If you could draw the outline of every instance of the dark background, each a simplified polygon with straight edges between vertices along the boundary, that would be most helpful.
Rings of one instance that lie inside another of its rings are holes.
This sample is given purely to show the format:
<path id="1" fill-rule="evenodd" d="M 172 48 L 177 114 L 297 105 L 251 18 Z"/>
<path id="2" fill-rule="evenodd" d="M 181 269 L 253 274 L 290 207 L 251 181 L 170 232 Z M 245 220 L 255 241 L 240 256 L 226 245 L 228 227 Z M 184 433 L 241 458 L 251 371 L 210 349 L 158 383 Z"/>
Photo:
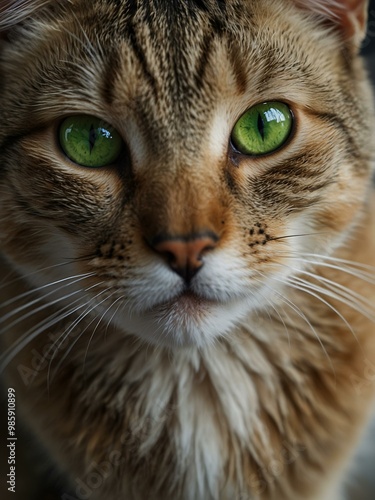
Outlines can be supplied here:
<path id="1" fill-rule="evenodd" d="M 375 87 L 375 0 L 371 0 L 369 7 L 369 13 L 368 22 L 367 35 L 363 43 L 362 47 L 362 51 L 368 62 L 368 68 L 373 82 Z"/>

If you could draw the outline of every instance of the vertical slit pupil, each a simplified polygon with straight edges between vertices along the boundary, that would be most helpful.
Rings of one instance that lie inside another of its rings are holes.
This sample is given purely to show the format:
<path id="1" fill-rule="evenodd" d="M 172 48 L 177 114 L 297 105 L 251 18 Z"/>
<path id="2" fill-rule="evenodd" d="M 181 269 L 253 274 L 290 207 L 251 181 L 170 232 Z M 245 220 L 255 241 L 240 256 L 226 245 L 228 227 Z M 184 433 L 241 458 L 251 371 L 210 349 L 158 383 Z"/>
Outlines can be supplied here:
<path id="1" fill-rule="evenodd" d="M 90 155 L 94 147 L 97 137 L 96 130 L 92 124 L 91 125 L 89 132 L 89 137 L 90 153 Z"/>
<path id="2" fill-rule="evenodd" d="M 260 113 L 258 113 L 257 124 L 258 129 L 259 133 L 260 134 L 263 141 L 264 141 L 265 135 L 265 131 L 264 122 L 262 117 Z"/>

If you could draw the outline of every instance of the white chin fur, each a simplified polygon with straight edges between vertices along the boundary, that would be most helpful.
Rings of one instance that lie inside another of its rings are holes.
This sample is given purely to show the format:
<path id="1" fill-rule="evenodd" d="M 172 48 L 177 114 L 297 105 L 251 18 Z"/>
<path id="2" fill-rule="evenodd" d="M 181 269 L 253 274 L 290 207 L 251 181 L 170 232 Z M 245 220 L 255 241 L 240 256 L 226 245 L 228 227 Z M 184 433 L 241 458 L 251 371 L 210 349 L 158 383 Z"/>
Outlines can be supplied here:
<path id="1" fill-rule="evenodd" d="M 242 299 L 224 305 L 220 304 L 204 303 L 192 311 L 192 304 L 176 302 L 168 307 L 164 306 L 158 307 L 154 310 L 142 314 L 121 312 L 113 321 L 126 333 L 133 334 L 149 343 L 160 346 L 175 347 L 194 346 L 200 348 L 211 345 L 220 337 L 224 336 L 231 331 L 236 324 L 247 315 L 251 306 L 248 300 Z"/>

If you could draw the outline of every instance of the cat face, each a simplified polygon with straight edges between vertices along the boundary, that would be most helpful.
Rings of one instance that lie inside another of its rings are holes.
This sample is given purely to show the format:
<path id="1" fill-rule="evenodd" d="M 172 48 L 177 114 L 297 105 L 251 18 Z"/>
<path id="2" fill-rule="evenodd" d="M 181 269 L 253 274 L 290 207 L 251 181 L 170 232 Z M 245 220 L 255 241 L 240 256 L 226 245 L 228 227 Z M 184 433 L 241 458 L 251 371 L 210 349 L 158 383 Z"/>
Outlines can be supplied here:
<path id="1" fill-rule="evenodd" d="M 359 13 L 354 24 L 338 9 L 344 29 L 336 29 L 286 0 L 255 2 L 125 2 L 77 0 L 48 5 L 31 19 L 14 28 L 3 45 L 1 65 L 0 196 L 0 245 L 2 253 L 35 285 L 47 285 L 67 318 L 83 312 L 91 319 L 115 324 L 122 334 L 132 334 L 148 342 L 170 346 L 190 345 L 205 346 L 249 320 L 249 315 L 283 302 L 287 280 L 305 266 L 307 254 L 328 254 L 346 239 L 356 222 L 370 175 L 368 153 L 371 99 L 353 42 L 346 40 L 361 25 Z M 312 2 L 316 10 L 325 2 Z"/>

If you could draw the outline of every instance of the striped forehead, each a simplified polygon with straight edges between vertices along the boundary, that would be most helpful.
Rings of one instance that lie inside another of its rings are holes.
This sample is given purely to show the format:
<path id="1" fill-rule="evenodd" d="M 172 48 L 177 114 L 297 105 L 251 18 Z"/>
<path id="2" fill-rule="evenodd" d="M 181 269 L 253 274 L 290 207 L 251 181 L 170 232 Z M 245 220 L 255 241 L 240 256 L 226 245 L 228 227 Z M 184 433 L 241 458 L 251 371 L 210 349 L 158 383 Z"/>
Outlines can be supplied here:
<path id="1" fill-rule="evenodd" d="M 225 73 L 229 75 L 233 72 L 229 57 L 219 57 L 218 52 L 225 52 L 226 41 L 224 37 L 219 37 L 209 25 L 210 20 L 203 17 L 199 19 L 186 18 L 181 15 L 178 19 L 178 26 L 171 27 L 166 16 L 146 22 L 129 22 L 117 53 L 117 62 L 109 67 L 106 77 L 106 98 L 112 100 L 111 104 L 117 111 L 124 106 L 125 114 L 130 112 L 136 126 L 147 139 L 152 150 L 175 148 L 177 143 L 183 143 L 186 150 L 196 151 L 198 143 L 204 134 L 206 125 L 214 108 L 219 93 L 215 73 L 218 73 L 217 60 L 220 59 L 220 65 L 226 64 Z"/>
<path id="2" fill-rule="evenodd" d="M 252 98 L 257 95 L 257 85 L 264 90 L 267 85 L 264 72 L 264 57 L 260 45 L 265 40 L 259 39 L 253 46 L 252 50 L 240 49 L 237 38 L 241 32 L 223 26 L 221 19 L 208 12 L 197 9 L 188 11 L 189 2 L 174 2 L 181 7 L 172 12 L 164 8 L 151 15 L 150 8 L 138 10 L 126 19 L 126 23 L 120 24 L 119 43 L 104 76 L 104 97 L 118 115 L 118 123 L 127 118 L 124 132 L 138 157 L 140 163 L 147 163 L 147 155 L 161 153 L 170 158 L 175 156 L 177 150 L 194 160 L 201 149 L 212 147 L 219 152 L 228 137 L 227 124 L 221 118 L 228 114 L 237 115 L 245 111 L 250 93 Z M 250 46 L 257 33 L 257 28 L 252 29 L 251 19 L 247 19 L 243 26 L 247 39 L 246 43 Z M 269 57 L 270 67 L 266 78 L 271 79 L 272 71 L 281 71 L 282 65 L 277 62 L 271 64 L 272 53 Z M 237 101 L 238 111 L 228 111 L 233 105 Z M 286 64 L 290 64 L 290 54 Z M 220 144 L 218 138 L 224 138 Z"/>

